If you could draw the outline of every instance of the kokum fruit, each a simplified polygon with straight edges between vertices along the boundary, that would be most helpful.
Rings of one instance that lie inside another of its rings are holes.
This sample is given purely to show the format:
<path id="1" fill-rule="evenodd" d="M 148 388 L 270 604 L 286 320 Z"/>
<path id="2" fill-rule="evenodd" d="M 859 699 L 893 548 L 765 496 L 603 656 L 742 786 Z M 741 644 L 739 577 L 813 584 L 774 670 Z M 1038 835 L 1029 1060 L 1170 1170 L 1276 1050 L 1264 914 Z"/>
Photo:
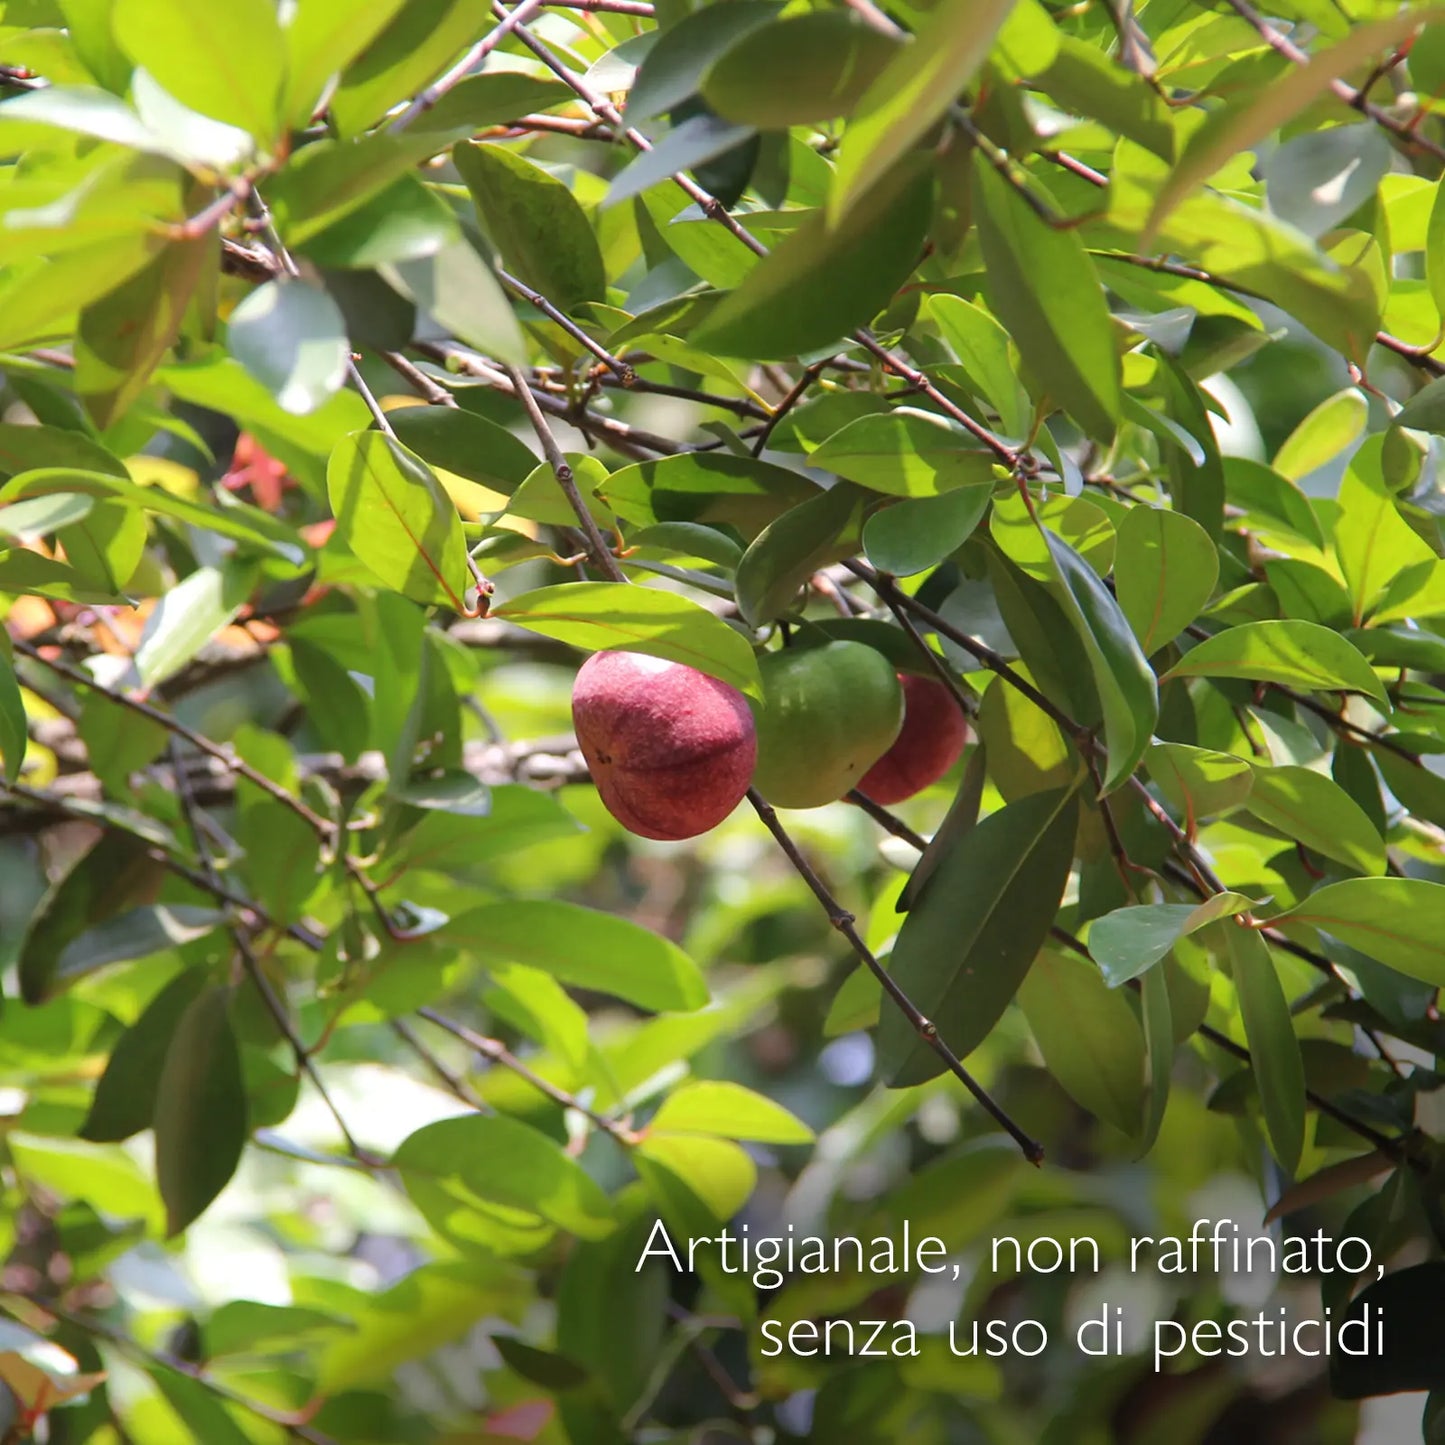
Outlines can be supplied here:
<path id="1" fill-rule="evenodd" d="M 905 704 L 902 730 L 889 750 L 872 766 L 857 785 L 874 802 L 887 806 L 908 799 L 942 777 L 957 761 L 966 745 L 968 730 L 963 712 L 950 690 L 938 680 L 912 674 L 899 674 Z"/>
<path id="2" fill-rule="evenodd" d="M 724 820 L 748 791 L 757 755 L 754 718 L 742 694 L 727 684 L 683 664 L 629 652 L 603 652 L 592 655 L 578 671 L 572 694 L 573 719 L 579 745 L 606 809 L 630 832 L 650 839 L 681 840 L 701 834 Z"/>
<path id="3" fill-rule="evenodd" d="M 753 783 L 770 802 L 786 808 L 816 808 L 843 797 L 896 740 L 903 722 L 903 694 L 893 667 L 880 652 L 858 641 L 835 641 L 820 646 L 791 648 L 766 654 L 759 661 L 765 704 L 758 721 L 758 764 Z"/>

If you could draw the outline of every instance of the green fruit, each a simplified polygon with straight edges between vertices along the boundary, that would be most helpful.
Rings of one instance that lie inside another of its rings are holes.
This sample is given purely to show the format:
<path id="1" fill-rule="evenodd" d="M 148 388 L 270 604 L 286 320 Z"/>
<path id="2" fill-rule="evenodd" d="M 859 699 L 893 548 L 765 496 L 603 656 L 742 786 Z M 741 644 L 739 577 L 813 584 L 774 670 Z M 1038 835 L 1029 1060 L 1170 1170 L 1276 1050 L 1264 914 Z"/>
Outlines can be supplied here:
<path id="1" fill-rule="evenodd" d="M 768 801 L 785 808 L 815 808 L 842 798 L 895 741 L 903 724 L 903 695 L 892 664 L 880 652 L 858 641 L 836 641 L 815 647 L 790 648 L 764 655 L 760 660 L 765 705 L 757 722 L 758 761 L 753 783 Z"/>

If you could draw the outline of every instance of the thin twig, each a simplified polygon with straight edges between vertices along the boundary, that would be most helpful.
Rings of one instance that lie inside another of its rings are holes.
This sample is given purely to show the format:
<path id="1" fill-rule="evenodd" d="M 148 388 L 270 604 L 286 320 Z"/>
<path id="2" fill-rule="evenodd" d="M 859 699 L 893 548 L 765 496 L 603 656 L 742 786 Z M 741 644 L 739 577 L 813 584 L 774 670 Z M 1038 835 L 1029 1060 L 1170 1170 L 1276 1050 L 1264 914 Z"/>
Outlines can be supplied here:
<path id="1" fill-rule="evenodd" d="M 418 1015 L 455 1037 L 492 1062 L 502 1066 L 525 1080 L 560 1107 L 580 1113 L 598 1128 L 629 1148 L 639 1142 L 639 1136 L 623 1122 L 601 1114 L 580 1102 L 575 1096 L 537 1074 L 518 1058 L 499 1040 L 481 1034 L 441 1014 L 431 1007 L 423 1007 L 417 1010 Z"/>
<path id="2" fill-rule="evenodd" d="M 519 369 L 509 366 L 505 369 L 521 402 L 559 486 L 578 519 L 592 561 L 601 573 L 613 582 L 626 582 L 626 578 L 603 537 L 595 519 L 578 491 L 573 473 L 538 405 L 537 400 Z"/>
<path id="3" fill-rule="evenodd" d="M 926 1018 L 887 970 L 883 968 L 856 930 L 854 915 L 842 908 L 779 821 L 775 810 L 755 788 L 749 789 L 748 798 L 763 823 L 828 914 L 829 922 L 849 943 L 921 1039 L 1005 1131 L 1014 1139 L 1028 1160 L 1038 1166 L 1044 1159 L 1043 1147 L 1029 1136 L 973 1077 L 939 1034 L 936 1025 Z"/>

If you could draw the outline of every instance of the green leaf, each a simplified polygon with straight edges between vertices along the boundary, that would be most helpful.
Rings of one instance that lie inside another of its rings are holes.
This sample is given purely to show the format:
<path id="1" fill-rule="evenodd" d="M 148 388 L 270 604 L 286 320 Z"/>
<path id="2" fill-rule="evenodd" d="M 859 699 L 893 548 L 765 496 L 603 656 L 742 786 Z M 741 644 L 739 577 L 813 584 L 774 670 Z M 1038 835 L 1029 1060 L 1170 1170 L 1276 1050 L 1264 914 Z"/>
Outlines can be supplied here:
<path id="1" fill-rule="evenodd" d="M 862 539 L 868 559 L 876 569 L 897 576 L 908 576 L 927 570 L 943 561 L 967 540 L 982 519 L 991 499 L 990 488 L 970 485 L 938 496 L 905 499 L 872 514 L 864 525 Z"/>
<path id="2" fill-rule="evenodd" d="M 1311 926 L 1401 973 L 1434 986 L 1445 986 L 1445 958 L 1439 942 L 1445 935 L 1445 885 L 1417 878 L 1372 877 L 1345 880 L 1315 889 L 1306 899 L 1271 922 Z"/>
<path id="3" fill-rule="evenodd" d="M 175 98 L 196 111 L 245 130 L 265 145 L 279 132 L 281 89 L 287 62 L 285 42 L 271 0 L 229 0 L 223 5 L 195 5 L 179 10 L 167 0 L 116 0 L 111 20 L 117 41 L 137 65 L 145 68 Z"/>
<path id="4" fill-rule="evenodd" d="M 113 963 L 145 958 L 210 935 L 225 921 L 225 915 L 214 908 L 189 905 L 143 905 L 107 919 L 100 926 L 80 934 L 65 945 L 57 960 L 54 977 L 61 986 Z"/>
<path id="5" fill-rule="evenodd" d="M 1160 225 L 1179 200 L 1243 151 L 1250 151 L 1263 139 L 1298 115 L 1329 89 L 1330 83 L 1382 50 L 1396 45 L 1421 23 L 1420 14 L 1407 11 L 1388 19 L 1356 26 L 1340 44 L 1312 55 L 1307 63 L 1289 69 L 1269 83 L 1249 90 L 1241 101 L 1215 109 L 1193 133 L 1152 207 L 1140 243 L 1148 251 Z"/>
<path id="6" fill-rule="evenodd" d="M 1029 432 L 1032 408 L 1027 394 L 1017 378 L 1017 368 L 1010 355 L 1008 334 L 989 313 L 980 306 L 953 295 L 942 293 L 929 297 L 926 304 L 942 335 L 982 396 L 997 412 L 1003 432 L 1009 437 L 1023 439 Z"/>
<path id="7" fill-rule="evenodd" d="M 1145 1042 L 1139 1019 L 1124 997 L 1110 989 L 1088 962 L 1047 947 L 1041 949 L 1019 990 L 1019 1002 L 1047 1068 L 1061 1086 L 1078 1104 L 1126 1135 L 1135 1136 L 1140 1130 L 1145 1074 Z"/>
<path id="8" fill-rule="evenodd" d="M 1165 679 L 1199 676 L 1233 678 L 1280 683 L 1313 691 L 1355 692 L 1386 703 L 1384 687 L 1359 650 L 1333 630 L 1301 619 L 1250 622 L 1225 630 L 1194 647 L 1165 675 Z"/>
<path id="9" fill-rule="evenodd" d="M 702 183 L 702 175 L 709 162 L 719 161 L 754 139 L 756 132 L 752 127 L 735 125 L 708 113 L 689 115 L 673 127 L 655 144 L 632 160 L 612 181 L 603 204 L 606 209 L 641 194 L 680 171 L 692 171 Z M 730 0 L 730 8 L 740 0 Z"/>
<path id="10" fill-rule="evenodd" d="M 406 0 L 387 24 L 346 69 L 328 107 L 338 133 L 344 137 L 355 136 L 379 119 L 392 105 L 413 95 L 450 65 L 487 26 L 486 14 L 468 0 Z"/>
<path id="11" fill-rule="evenodd" d="M 267 199 L 281 237 L 291 247 L 302 247 L 328 228 L 357 213 L 398 180 L 410 174 L 418 163 L 442 148 L 444 141 L 435 135 L 382 132 L 350 141 L 322 140 L 299 151 L 267 189 Z"/>
<path id="12" fill-rule="evenodd" d="M 744 637 L 702 606 L 678 594 L 637 585 L 595 582 L 563 584 L 528 591 L 491 610 L 494 616 L 589 651 L 621 648 L 684 663 L 757 697 L 762 695 L 754 652 Z"/>
<path id="13" fill-rule="evenodd" d="M 342 312 L 324 289 L 299 280 L 271 281 L 257 288 L 234 309 L 226 327 L 229 352 L 275 397 L 282 410 L 303 415 L 314 411 L 343 386 L 351 353 Z"/>
<path id="14" fill-rule="evenodd" d="M 748 30 L 713 63 L 702 80 L 702 95 L 713 110 L 726 120 L 769 130 L 826 121 L 847 114 L 898 51 L 898 42 L 860 22 L 856 16 L 842 11 L 818 11 L 788 17 L 766 27 Z"/>
<path id="15" fill-rule="evenodd" d="M 330 80 L 346 68 L 406 4 L 406 0 L 298 0 L 284 33 L 288 61 L 282 114 L 288 126 L 301 129 L 309 122 Z"/>
<path id="16" fill-rule="evenodd" d="M 627 113 L 630 124 L 642 123 L 680 106 L 698 91 L 709 68 L 737 39 L 767 24 L 781 10 L 781 5 L 758 0 L 733 0 L 727 5 L 708 6 L 682 17 L 662 31 L 637 71 L 628 96 Z"/>
<path id="17" fill-rule="evenodd" d="M 433 1224 L 447 1232 L 456 1224 L 452 1216 L 494 1210 L 497 1206 L 559 1226 L 584 1239 L 598 1239 L 610 1233 L 615 1223 L 609 1200 L 602 1190 L 552 1138 L 516 1119 L 473 1114 L 432 1123 L 414 1132 L 397 1148 L 392 1161 L 412 1199 Z"/>
<path id="18" fill-rule="evenodd" d="M 1288 1004 L 1266 942 L 1256 930 L 1227 922 L 1219 925 L 1216 935 L 1227 951 L 1251 1059 L 1251 1070 L 1259 1090 L 1271 1151 L 1283 1170 L 1290 1174 L 1297 1168 L 1304 1144 L 1305 1086 L 1303 1063 Z"/>
<path id="19" fill-rule="evenodd" d="M 1213 593 L 1219 570 L 1218 554 L 1205 529 L 1182 513 L 1144 506 L 1131 507 L 1118 524 L 1115 574 L 1118 602 L 1147 657 L 1160 649 L 1195 619 Z"/>
<path id="20" fill-rule="evenodd" d="M 927 888 L 913 903 L 893 949 L 890 974 L 959 1057 L 966 1057 L 988 1034 L 1014 996 L 1048 932 L 1071 868 L 1078 814 L 1077 794 L 1068 788 L 1035 794 L 1010 804 L 957 836 L 948 852 L 938 858 Z M 881 1016 L 878 1038 L 881 1069 L 894 1087 L 924 1082 L 943 1070 L 942 1060 L 921 1041 L 901 1012 L 888 1005 Z"/>
<path id="21" fill-rule="evenodd" d="M 195 1439 L 203 1439 L 210 1445 L 250 1445 L 250 1438 L 233 1417 L 234 1407 L 228 1407 L 221 1397 L 191 1375 L 159 1364 L 147 1366 L 147 1372 L 183 1427 Z"/>
<path id="22" fill-rule="evenodd" d="M 378 268 L 387 281 L 456 338 L 502 361 L 523 367 L 528 364 L 526 345 L 512 308 L 497 279 L 468 240 L 460 239 L 432 255 L 386 264 Z"/>
<path id="23" fill-rule="evenodd" d="M 231 561 L 219 567 L 201 567 L 165 594 L 147 619 L 135 657 L 135 667 L 142 684 L 151 686 L 172 676 L 192 660 L 220 629 L 228 625 L 250 597 L 256 578 L 254 567 Z"/>
<path id="24" fill-rule="evenodd" d="M 969 435 L 932 414 L 901 406 L 883 414 L 860 416 L 829 437 L 813 452 L 809 463 L 877 491 L 900 497 L 933 497 L 963 486 L 981 488 L 985 505 L 994 479 L 992 454 L 978 449 Z"/>
<path id="25" fill-rule="evenodd" d="M 1429 216 L 1425 250 L 1426 274 L 1430 294 L 1440 315 L 1445 316 L 1445 194 L 1437 184 Z"/>
<path id="26" fill-rule="evenodd" d="M 174 1237 L 199 1217 L 230 1180 L 238 1165 L 248 1132 L 246 1099 L 239 1051 L 230 1020 L 231 989 L 213 986 L 193 1000 L 181 1015 L 166 1053 L 157 1088 L 153 1121 L 157 1179 L 167 1212 L 167 1234 Z"/>
<path id="27" fill-rule="evenodd" d="M 1052 229 L 986 160 L 975 157 L 976 217 L 986 271 L 985 288 L 991 310 L 1007 329 L 1022 356 L 1055 403 L 1067 411 L 1089 435 L 1104 442 L 1112 438 L 1121 416 L 1120 366 L 1104 294 L 1092 262 L 1075 231 Z"/>
<path id="28" fill-rule="evenodd" d="M 73 603 L 107 605 L 118 605 L 125 601 L 108 586 L 98 585 L 78 570 L 31 550 L 13 550 L 0 557 L 0 594 L 20 595 L 27 593 Z"/>
<path id="29" fill-rule="evenodd" d="M 0 646 L 0 757 L 3 761 L 5 778 L 12 783 L 16 780 L 25 756 L 28 742 L 28 732 L 24 706 L 13 664 L 13 658 L 7 634 Z"/>
<path id="30" fill-rule="evenodd" d="M 807 1144 L 815 1138 L 813 1131 L 781 1105 L 737 1083 L 721 1080 L 688 1082 L 670 1092 L 648 1126 L 652 1132 L 692 1133 L 774 1144 Z"/>
<path id="31" fill-rule="evenodd" d="M 146 854 L 144 843 L 130 834 L 113 832 L 104 834 L 48 891 L 34 910 L 19 950 L 18 967 L 21 998 L 28 1004 L 39 1004 L 54 991 L 64 948 L 94 925 L 99 925 L 141 897 L 153 897 L 160 866 Z"/>
<path id="32" fill-rule="evenodd" d="M 0 491 L 0 501 L 71 491 L 110 500 L 131 509 L 155 512 L 220 535 L 231 537 L 293 564 L 299 563 L 305 554 L 295 531 L 285 523 L 251 506 L 219 499 L 209 506 L 178 497 L 159 486 L 142 486 L 126 478 L 66 467 L 47 467 L 17 474 Z"/>
<path id="33" fill-rule="evenodd" d="M 99 443 L 83 433 L 52 426 L 0 423 L 0 474 L 11 475 L 34 470 L 66 467 L 128 479 L 125 463 Z"/>
<path id="34" fill-rule="evenodd" d="M 821 211 L 810 215 L 709 314 L 692 338 L 695 345 L 730 355 L 769 359 L 790 357 L 827 347 L 870 319 L 889 302 L 916 265 L 932 211 L 933 177 L 915 164 L 902 166 L 840 227 L 830 230 Z"/>
<path id="35" fill-rule="evenodd" d="M 442 97 L 435 106 L 413 122 L 413 129 L 445 132 L 461 130 L 474 133 L 488 126 L 515 120 L 534 112 L 542 112 L 575 100 L 575 92 L 555 80 L 541 78 L 518 71 L 499 71 L 469 75 Z"/>
<path id="36" fill-rule="evenodd" d="M 1252 789 L 1255 773 L 1247 761 L 1229 754 L 1175 743 L 1159 743 L 1151 746 L 1145 754 L 1145 763 L 1154 781 L 1169 802 L 1192 824 L 1232 810 L 1244 802 Z"/>
<path id="37" fill-rule="evenodd" d="M 480 218 L 510 272 L 565 312 L 583 303 L 605 300 L 606 270 L 593 228 L 577 199 L 563 183 L 531 161 L 500 145 L 467 143 L 455 146 L 452 159 L 470 192 Z"/>
<path id="38" fill-rule="evenodd" d="M 1345 388 L 1316 405 L 1300 422 L 1281 445 L 1272 464 L 1275 471 L 1286 478 L 1298 480 L 1326 465 L 1357 442 L 1364 433 L 1368 417 L 1368 402 L 1357 388 Z"/>
<path id="39" fill-rule="evenodd" d="M 389 587 L 416 601 L 445 605 L 460 613 L 466 613 L 465 595 L 469 584 L 465 544 L 455 506 L 425 464 L 397 441 L 376 430 L 349 434 L 333 449 L 327 470 L 327 491 L 337 522 L 337 537 Z"/>
<path id="40" fill-rule="evenodd" d="M 700 1009 L 708 1001 L 708 990 L 693 961 L 678 946 L 626 919 L 559 900 L 516 900 L 474 908 L 449 922 L 441 935 L 484 963 L 517 963 L 538 969 L 571 986 L 609 993 L 642 1008 L 657 1011 Z"/>
<path id="41" fill-rule="evenodd" d="M 931 11 L 912 42 L 897 53 L 864 93 L 845 132 L 828 207 L 830 225 L 838 225 L 862 197 L 893 176 L 908 151 L 920 141 L 974 77 L 985 60 L 996 33 L 1011 8 L 1014 0 L 944 0 Z"/>
<path id="42" fill-rule="evenodd" d="M 1384 131 L 1371 120 L 1293 136 L 1277 149 L 1263 168 L 1270 211 L 1311 237 L 1318 238 L 1345 222 L 1357 210 L 1372 199 L 1382 177 L 1392 169 L 1393 151 Z"/>
<path id="43" fill-rule="evenodd" d="M 482 486 L 509 495 L 534 471 L 538 459 L 530 448 L 502 425 L 462 408 L 419 406 L 395 409 L 388 417 L 399 440 L 432 467 L 446 471 Z"/>
<path id="44" fill-rule="evenodd" d="M 213 264 L 214 251 L 210 240 L 173 241 L 135 275 L 105 296 L 87 306 L 80 316 L 75 353 L 76 390 L 85 401 L 87 412 L 99 427 L 109 427 L 127 410 L 143 390 L 153 372 L 177 338 L 188 307 L 207 264 Z"/>
<path id="45" fill-rule="evenodd" d="M 1173 1066 L 1177 1045 L 1168 977 L 1164 968 L 1146 971 L 1141 984 L 1142 1019 L 1146 1051 L 1147 1085 L 1143 1126 L 1139 1142 L 1140 1154 L 1152 1148 L 1163 1122 L 1169 1098 Z"/>
<path id="46" fill-rule="evenodd" d="M 1387 864 L 1385 845 L 1377 829 L 1357 803 L 1326 775 L 1296 765 L 1255 766 L 1253 787 L 1243 805 L 1252 815 L 1301 845 L 1347 865 L 1351 869 L 1369 875 L 1384 874 Z"/>
<path id="47" fill-rule="evenodd" d="M 757 629 L 790 609 L 799 590 L 816 571 L 856 551 L 857 523 L 864 497 L 847 483 L 840 483 L 788 511 L 768 525 L 750 545 L 737 565 L 735 586 L 739 609 L 747 622 Z"/>
<path id="48" fill-rule="evenodd" d="M 181 971 L 155 995 L 139 1018 L 120 1036 L 101 1076 L 79 1137 L 96 1142 L 120 1142 L 151 1126 L 164 1060 L 183 1014 L 206 986 L 205 971 L 192 968 Z"/>
<path id="49" fill-rule="evenodd" d="M 1062 586 L 1058 593 L 1086 654 L 1103 709 L 1107 764 L 1102 784 L 1106 793 L 1121 785 L 1132 774 L 1150 744 L 1158 713 L 1158 683 L 1117 603 L 1091 567 L 1073 549 L 1047 529 L 1041 529 Z"/>
<path id="50" fill-rule="evenodd" d="M 1132 905 L 1112 911 L 1090 924 L 1088 947 L 1108 987 L 1115 988 L 1147 972 L 1174 947 L 1176 941 L 1221 918 L 1229 917 L 1253 907 L 1250 899 L 1236 892 L 1218 893 L 1202 904 L 1166 904 Z"/>
<path id="51" fill-rule="evenodd" d="M 801 474 L 766 462 L 721 452 L 697 452 L 680 454 L 619 469 L 598 492 L 621 518 L 641 526 L 675 522 L 734 525 L 745 537 L 755 537 L 771 520 L 818 494 L 816 484 Z"/>

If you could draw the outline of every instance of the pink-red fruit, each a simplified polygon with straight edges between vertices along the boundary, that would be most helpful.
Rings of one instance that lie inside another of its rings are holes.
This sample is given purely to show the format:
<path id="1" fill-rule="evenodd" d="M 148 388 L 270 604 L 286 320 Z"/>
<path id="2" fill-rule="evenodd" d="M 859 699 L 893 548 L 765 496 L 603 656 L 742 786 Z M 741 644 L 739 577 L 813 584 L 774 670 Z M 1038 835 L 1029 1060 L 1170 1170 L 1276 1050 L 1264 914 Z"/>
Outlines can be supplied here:
<path id="1" fill-rule="evenodd" d="M 652 840 L 681 840 L 701 834 L 724 820 L 742 799 L 750 785 L 756 761 L 755 720 L 742 694 L 727 684 L 687 666 L 641 654 L 620 651 L 595 653 L 580 667 L 573 687 L 572 710 L 579 745 L 605 808 L 629 831 Z"/>
<path id="2" fill-rule="evenodd" d="M 861 779 L 858 789 L 877 803 L 888 806 L 911 797 L 942 777 L 960 757 L 969 735 L 964 714 L 948 688 L 935 679 L 912 674 L 899 674 L 905 705 L 903 726 L 895 742 Z"/>

